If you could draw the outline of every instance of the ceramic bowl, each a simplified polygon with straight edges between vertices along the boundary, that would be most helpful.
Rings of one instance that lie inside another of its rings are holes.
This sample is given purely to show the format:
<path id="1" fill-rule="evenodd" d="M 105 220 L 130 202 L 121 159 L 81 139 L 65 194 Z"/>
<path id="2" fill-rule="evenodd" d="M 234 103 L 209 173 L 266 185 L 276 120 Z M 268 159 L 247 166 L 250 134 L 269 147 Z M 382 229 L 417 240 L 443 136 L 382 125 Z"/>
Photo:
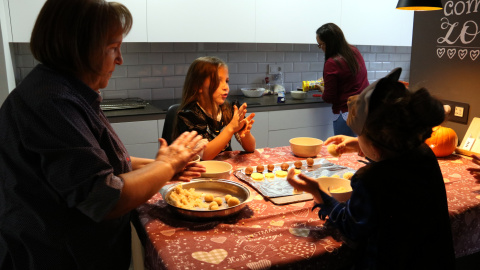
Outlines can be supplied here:
<path id="1" fill-rule="evenodd" d="M 264 94 L 265 90 L 264 88 L 241 88 L 242 93 L 247 97 L 260 97 Z"/>
<path id="2" fill-rule="evenodd" d="M 205 166 L 206 170 L 206 172 L 202 173 L 201 176 L 202 178 L 219 179 L 229 179 L 230 177 L 231 172 L 232 168 L 233 168 L 231 164 L 221 161 L 210 160 L 206 161 L 201 161 L 197 163 Z"/>
<path id="3" fill-rule="evenodd" d="M 350 199 L 352 191 L 351 185 L 351 181 L 343 178 L 329 177 L 321 177 L 316 179 L 319 184 L 324 190 L 329 191 L 333 198 L 334 197 L 337 201 L 341 202 L 345 202 L 349 199 Z"/>
<path id="4" fill-rule="evenodd" d="M 295 155 L 299 157 L 316 157 L 320 151 L 323 144 L 323 141 L 319 139 L 308 137 L 298 137 L 290 139 L 289 144 L 290 142 L 291 149 L 294 154 Z"/>
<path id="5" fill-rule="evenodd" d="M 292 91 L 290 92 L 293 99 L 305 99 L 307 95 L 307 92 L 301 91 Z"/>

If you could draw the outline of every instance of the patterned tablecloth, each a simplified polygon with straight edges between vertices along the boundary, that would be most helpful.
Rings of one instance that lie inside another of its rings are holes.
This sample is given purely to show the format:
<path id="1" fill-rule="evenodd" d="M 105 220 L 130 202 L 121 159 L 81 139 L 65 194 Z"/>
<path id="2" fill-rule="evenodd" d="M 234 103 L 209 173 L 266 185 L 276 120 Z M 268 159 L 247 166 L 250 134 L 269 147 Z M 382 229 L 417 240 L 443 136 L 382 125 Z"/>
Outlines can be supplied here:
<path id="1" fill-rule="evenodd" d="M 198 221 L 189 221 L 172 213 L 160 194 L 156 194 L 145 204 L 138 208 L 139 219 L 144 228 L 145 264 L 148 269 L 253 269 L 334 269 L 346 264 L 350 257 L 350 249 L 340 239 L 340 234 L 334 229 L 324 226 L 324 222 L 318 219 L 318 209 L 311 211 L 313 201 L 299 202 L 286 205 L 276 205 L 266 200 L 249 186 L 253 199 L 239 214 L 220 220 Z M 475 166 L 468 157 L 452 155 L 438 160 L 445 180 L 456 255 L 459 257 L 480 251 L 480 181 L 476 180 L 466 169 Z M 252 165 L 289 162 L 305 159 L 294 156 L 289 147 L 257 149 L 253 154 L 236 151 L 222 153 L 216 159 L 228 162 L 236 169 Z M 326 147 L 323 147 L 317 158 L 324 158 L 332 163 L 345 166 L 356 170 L 364 165 L 360 160 L 366 161 L 355 154 L 347 154 L 335 159 L 326 153 Z M 229 179 L 248 186 L 233 175 Z"/>

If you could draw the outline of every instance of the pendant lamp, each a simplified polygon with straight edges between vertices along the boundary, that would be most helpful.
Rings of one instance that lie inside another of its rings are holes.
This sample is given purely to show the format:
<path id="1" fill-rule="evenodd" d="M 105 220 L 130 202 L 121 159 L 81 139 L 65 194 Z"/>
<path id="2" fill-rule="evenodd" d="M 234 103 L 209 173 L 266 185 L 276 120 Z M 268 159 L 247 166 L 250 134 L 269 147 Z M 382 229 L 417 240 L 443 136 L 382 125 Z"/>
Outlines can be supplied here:
<path id="1" fill-rule="evenodd" d="M 434 10 L 439 10 L 443 8 L 442 5 L 441 0 L 399 0 L 396 9 L 405 10 L 423 11 Z"/>

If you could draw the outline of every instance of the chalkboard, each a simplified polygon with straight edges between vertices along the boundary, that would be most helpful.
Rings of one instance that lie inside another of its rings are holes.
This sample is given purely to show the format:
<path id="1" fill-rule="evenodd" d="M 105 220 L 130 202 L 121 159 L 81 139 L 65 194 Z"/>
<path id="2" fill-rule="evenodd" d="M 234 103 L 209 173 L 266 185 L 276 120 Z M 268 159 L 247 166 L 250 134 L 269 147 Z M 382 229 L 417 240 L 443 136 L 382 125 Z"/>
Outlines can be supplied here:
<path id="1" fill-rule="evenodd" d="M 411 87 L 425 87 L 434 95 L 442 99 L 470 104 L 470 108 L 467 125 L 450 122 L 444 124 L 455 130 L 461 141 L 472 119 L 480 116 L 480 0 L 453 0 L 447 1 L 442 1 L 444 9 L 437 11 L 416 11 L 414 15 L 414 30 L 413 28 L 410 80 Z"/>

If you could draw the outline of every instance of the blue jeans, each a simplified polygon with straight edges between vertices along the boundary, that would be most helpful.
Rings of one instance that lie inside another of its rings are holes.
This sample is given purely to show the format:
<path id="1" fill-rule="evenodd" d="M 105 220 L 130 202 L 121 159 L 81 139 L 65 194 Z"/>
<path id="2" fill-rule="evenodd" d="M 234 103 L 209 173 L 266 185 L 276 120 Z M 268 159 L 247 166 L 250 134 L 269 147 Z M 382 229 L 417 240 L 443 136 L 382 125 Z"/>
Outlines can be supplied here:
<path id="1" fill-rule="evenodd" d="M 336 119 L 338 120 L 333 121 L 334 135 L 345 135 L 354 137 L 358 137 L 357 136 L 351 129 L 347 124 L 345 120 L 343 119 L 342 115 L 338 115 L 340 116 Z"/>

